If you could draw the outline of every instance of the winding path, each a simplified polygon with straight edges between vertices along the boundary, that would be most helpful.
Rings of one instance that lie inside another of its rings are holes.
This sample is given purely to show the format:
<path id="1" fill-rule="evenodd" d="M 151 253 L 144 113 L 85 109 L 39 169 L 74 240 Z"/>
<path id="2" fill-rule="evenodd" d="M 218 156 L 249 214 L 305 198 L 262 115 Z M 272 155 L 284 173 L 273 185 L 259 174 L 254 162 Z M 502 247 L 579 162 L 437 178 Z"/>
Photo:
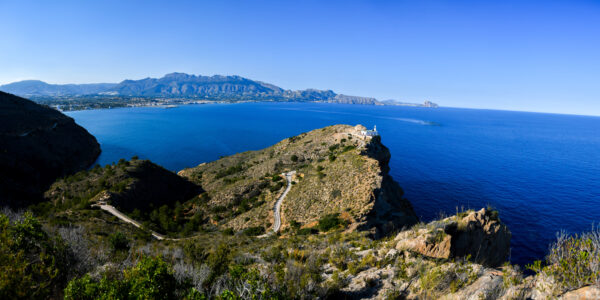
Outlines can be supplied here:
<path id="1" fill-rule="evenodd" d="M 126 215 L 117 210 L 114 206 L 110 205 L 109 205 L 104 202 L 99 201 L 97 204 L 90 205 L 93 207 L 97 207 L 108 212 L 113 215 L 125 222 L 133 225 L 136 227 L 141 228 L 142 226 L 140 223 L 132 219 Z M 153 231 L 149 230 L 151 232 L 152 236 L 159 240 L 179 240 L 177 239 L 167 238 L 167 237 L 163 235 Z"/>
<path id="2" fill-rule="evenodd" d="M 292 177 L 297 171 L 291 171 L 284 174 L 287 182 L 286 188 L 282 194 L 277 200 L 273 208 L 274 212 L 274 224 L 273 229 L 271 232 L 264 234 L 258 237 L 265 237 L 275 233 L 279 231 L 281 226 L 281 206 L 282 202 L 287 195 L 291 188 Z M 142 228 L 142 226 L 139 222 L 134 220 L 116 209 L 114 206 L 108 204 L 104 201 L 98 201 L 98 203 L 90 205 L 93 207 L 97 207 L 115 216 L 121 220 L 125 222 L 133 225 L 138 228 Z M 163 235 L 151 230 L 149 230 L 152 236 L 159 240 L 172 240 L 174 241 L 192 238 L 194 237 L 178 238 L 169 238 Z"/>
<path id="3" fill-rule="evenodd" d="M 297 172 L 295 171 L 291 171 L 284 174 L 285 178 L 286 178 L 287 184 L 286 188 L 282 194 L 277 200 L 275 204 L 273 209 L 274 213 L 274 223 L 272 231 L 256 237 L 260 238 L 264 238 L 269 236 L 279 231 L 281 226 L 281 206 L 282 202 L 287 195 L 291 188 L 291 180 L 292 176 Z"/>
<path id="4" fill-rule="evenodd" d="M 278 232 L 281 226 L 281 205 L 283 200 L 287 195 L 291 188 L 291 182 L 292 175 L 296 173 L 296 171 L 292 171 L 285 174 L 285 177 L 287 181 L 287 186 L 283 193 L 277 200 L 274 207 L 274 221 L 273 232 Z"/>

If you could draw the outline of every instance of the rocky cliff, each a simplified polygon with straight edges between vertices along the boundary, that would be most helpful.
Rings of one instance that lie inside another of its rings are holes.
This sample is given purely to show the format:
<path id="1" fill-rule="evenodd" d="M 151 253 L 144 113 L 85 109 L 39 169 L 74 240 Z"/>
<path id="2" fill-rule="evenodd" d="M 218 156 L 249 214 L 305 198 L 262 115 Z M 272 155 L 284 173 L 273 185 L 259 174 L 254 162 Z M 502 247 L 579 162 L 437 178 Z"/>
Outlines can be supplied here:
<path id="1" fill-rule="evenodd" d="M 42 200 L 42 194 L 55 179 L 86 168 L 94 162 L 100 153 L 100 147 L 95 138 L 84 129 L 75 123 L 73 119 L 55 110 L 7 93 L 0 92 L 0 148 L 0 205 L 23 206 Z"/>
<path id="2" fill-rule="evenodd" d="M 290 171 L 295 171 L 291 188 L 282 205 L 282 229 L 296 223 L 304 227 L 312 226 L 325 215 L 336 214 L 350 224 L 349 228 L 371 231 L 375 236 L 416 223 L 417 218 L 410 204 L 403 196 L 403 191 L 388 173 L 389 151 L 381 142 L 380 137 L 365 137 L 361 135 L 362 126 L 335 125 L 301 134 L 284 140 L 266 149 L 241 153 L 185 170 L 179 173 L 202 186 L 206 193 L 207 202 L 198 208 L 222 226 L 240 229 L 257 226 L 270 227 L 274 219 L 272 208 L 286 186 L 281 174 Z"/>
<path id="3" fill-rule="evenodd" d="M 452 259 L 461 258 L 469 256 L 472 261 L 485 265 L 495 267 L 500 265 L 507 261 L 510 250 L 510 242 L 511 234 L 507 227 L 499 220 L 496 211 L 481 209 L 479 212 L 471 211 L 430 223 L 426 226 L 416 226 L 409 230 L 399 233 L 396 239 L 398 243 L 396 247 L 399 250 L 409 250 L 433 258 Z"/>

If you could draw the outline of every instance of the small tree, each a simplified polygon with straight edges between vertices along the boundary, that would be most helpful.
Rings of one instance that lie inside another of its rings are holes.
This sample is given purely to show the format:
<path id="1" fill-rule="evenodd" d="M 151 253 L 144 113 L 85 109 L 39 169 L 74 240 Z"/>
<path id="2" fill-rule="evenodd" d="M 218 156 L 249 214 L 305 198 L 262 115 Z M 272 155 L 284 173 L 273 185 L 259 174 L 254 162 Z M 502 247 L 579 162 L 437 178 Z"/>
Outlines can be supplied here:
<path id="1" fill-rule="evenodd" d="M 343 224 L 344 222 L 343 220 L 339 218 L 339 214 L 335 213 L 336 214 L 330 214 L 326 215 L 323 217 L 318 221 L 318 226 L 319 230 L 325 232 L 337 227 Z"/>
<path id="2" fill-rule="evenodd" d="M 125 235 L 121 232 L 117 232 L 112 234 L 109 236 L 109 242 L 113 250 L 117 251 L 118 250 L 127 250 L 129 247 L 129 241 Z"/>

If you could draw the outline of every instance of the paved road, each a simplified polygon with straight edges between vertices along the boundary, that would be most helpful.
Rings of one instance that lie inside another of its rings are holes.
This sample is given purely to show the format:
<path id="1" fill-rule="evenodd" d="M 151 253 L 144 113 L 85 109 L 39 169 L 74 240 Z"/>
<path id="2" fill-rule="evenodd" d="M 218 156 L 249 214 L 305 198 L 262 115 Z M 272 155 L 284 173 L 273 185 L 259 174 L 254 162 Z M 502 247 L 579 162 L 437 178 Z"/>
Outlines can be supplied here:
<path id="1" fill-rule="evenodd" d="M 106 211 L 127 223 L 129 223 L 139 228 L 143 227 L 140 223 L 130 218 L 126 215 L 117 210 L 114 206 L 109 205 L 103 202 L 98 202 L 97 204 L 93 204 L 92 207 L 98 207 L 101 209 Z M 153 231 L 150 231 L 153 237 L 154 237 L 159 240 L 176 240 L 178 239 L 173 239 L 165 237 L 165 236 Z"/>
<path id="2" fill-rule="evenodd" d="M 258 236 L 258 238 L 262 238 L 267 237 L 279 231 L 281 226 L 281 206 L 282 202 L 291 188 L 291 181 L 292 175 L 296 173 L 296 171 L 291 171 L 284 174 L 285 178 L 286 178 L 287 184 L 286 188 L 282 194 L 277 200 L 275 204 L 273 209 L 274 213 L 274 221 L 273 230 L 269 232 L 262 235 Z"/>
<path id="3" fill-rule="evenodd" d="M 278 232 L 281 226 L 281 206 L 283 199 L 284 199 L 291 188 L 291 181 L 292 175 L 296 173 L 296 171 L 292 171 L 285 174 L 285 177 L 287 181 L 287 186 L 283 193 L 277 200 L 274 207 L 274 221 L 273 232 Z"/>
<path id="4" fill-rule="evenodd" d="M 287 184 L 286 188 L 282 194 L 277 200 L 274 207 L 274 222 L 273 231 L 258 237 L 265 237 L 271 234 L 275 233 L 279 231 L 281 226 L 281 206 L 282 202 L 290 190 L 292 185 L 291 182 L 292 175 L 296 173 L 296 171 L 292 171 L 285 174 Z M 143 227 L 140 223 L 132 219 L 126 215 L 117 210 L 114 206 L 106 204 L 107 203 L 103 201 L 99 201 L 97 204 L 93 204 L 92 207 L 97 207 L 108 212 L 121 220 L 125 222 L 133 225 L 139 228 Z M 150 230 L 152 236 L 159 240 L 179 240 L 192 238 L 194 237 L 180 238 L 178 239 L 168 238 L 165 236 L 156 232 Z"/>

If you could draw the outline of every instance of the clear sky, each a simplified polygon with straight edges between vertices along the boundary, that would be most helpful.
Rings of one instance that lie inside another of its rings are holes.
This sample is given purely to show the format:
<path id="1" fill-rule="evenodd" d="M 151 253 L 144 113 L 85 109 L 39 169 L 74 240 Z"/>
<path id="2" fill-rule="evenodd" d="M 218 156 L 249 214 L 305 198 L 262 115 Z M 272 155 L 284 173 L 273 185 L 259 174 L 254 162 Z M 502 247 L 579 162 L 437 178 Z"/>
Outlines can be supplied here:
<path id="1" fill-rule="evenodd" d="M 118 82 L 122 80 L 161 76 L 172 71 L 206 75 L 238 75 L 275 84 L 286 89 L 331 89 L 339 93 L 416 102 L 430 100 L 446 106 L 600 115 L 600 1 L 282 1 L 148 1 L 125 0 L 113 1 L 52 1 L 0 0 L 0 84 L 26 79 L 38 79 L 53 83 Z"/>

